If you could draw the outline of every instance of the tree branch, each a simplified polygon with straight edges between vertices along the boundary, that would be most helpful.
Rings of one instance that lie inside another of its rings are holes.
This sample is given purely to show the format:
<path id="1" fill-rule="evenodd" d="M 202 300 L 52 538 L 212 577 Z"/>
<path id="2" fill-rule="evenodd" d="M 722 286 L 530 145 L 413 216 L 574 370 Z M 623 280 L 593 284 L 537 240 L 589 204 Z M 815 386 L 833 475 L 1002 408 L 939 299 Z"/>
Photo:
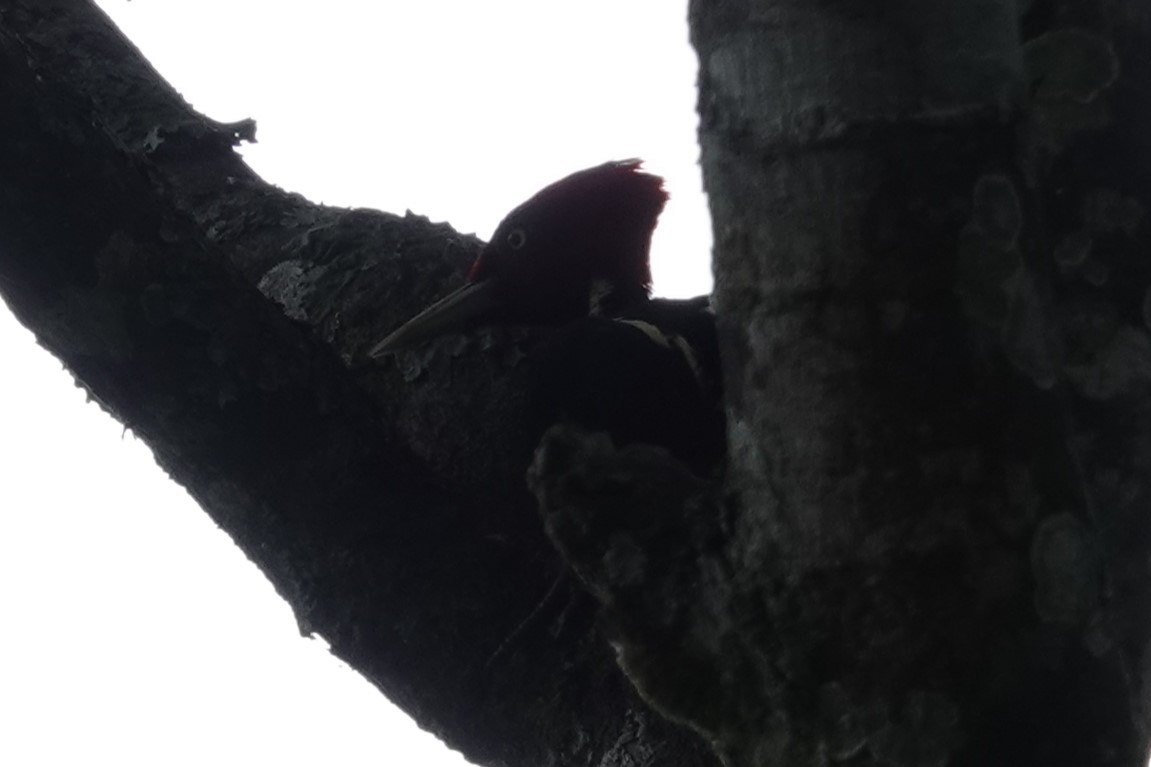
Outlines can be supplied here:
<path id="1" fill-rule="evenodd" d="M 531 365 L 519 362 L 540 340 L 530 333 L 491 333 L 464 344 L 449 342 L 382 367 L 362 364 L 365 346 L 459 277 L 479 243 L 423 218 L 319 207 L 262 183 L 231 149 L 251 132 L 250 124 L 218 125 L 194 113 L 160 79 L 94 6 L 78 0 L 15 0 L 0 11 L 0 289 L 9 305 L 105 408 L 151 445 L 157 460 L 231 534 L 292 605 L 304 633 L 317 632 L 394 701 L 474 761 L 507 764 L 699 764 L 711 761 L 699 741 L 661 721 L 638 700 L 595 634 L 587 609 L 544 613 L 535 624 L 518 630 L 563 569 L 544 537 L 522 479 L 535 439 L 526 426 L 519 391 Z"/>

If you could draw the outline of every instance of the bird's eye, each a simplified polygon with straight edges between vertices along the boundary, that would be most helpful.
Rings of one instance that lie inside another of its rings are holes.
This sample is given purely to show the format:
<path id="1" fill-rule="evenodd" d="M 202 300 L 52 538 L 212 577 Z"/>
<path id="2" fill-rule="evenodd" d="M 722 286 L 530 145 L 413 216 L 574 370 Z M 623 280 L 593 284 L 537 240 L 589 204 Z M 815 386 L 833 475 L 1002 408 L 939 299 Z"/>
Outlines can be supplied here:
<path id="1" fill-rule="evenodd" d="M 508 233 L 506 240 L 507 246 L 513 250 L 520 250 L 526 243 L 527 239 L 526 234 L 523 229 L 517 228 Z"/>

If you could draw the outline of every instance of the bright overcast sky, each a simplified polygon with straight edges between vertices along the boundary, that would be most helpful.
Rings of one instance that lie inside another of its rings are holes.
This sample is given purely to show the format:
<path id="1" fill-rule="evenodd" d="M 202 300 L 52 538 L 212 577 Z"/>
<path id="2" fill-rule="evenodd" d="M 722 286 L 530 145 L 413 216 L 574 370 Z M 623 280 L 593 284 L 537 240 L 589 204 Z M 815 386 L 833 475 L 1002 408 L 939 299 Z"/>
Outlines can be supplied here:
<path id="1" fill-rule="evenodd" d="M 418 2 L 346 0 L 99 0 L 101 5 L 193 106 L 217 120 L 257 119 L 259 143 L 242 152 L 264 179 L 319 202 L 424 214 L 486 238 L 505 212 L 541 186 L 575 169 L 637 155 L 666 178 L 671 197 L 654 244 L 656 292 L 671 295 L 694 295 L 710 289 L 710 238 L 696 159 L 694 102 L 695 58 L 687 42 L 686 3 L 663 0 L 422 0 Z M 290 611 L 255 567 L 155 465 L 148 449 L 86 399 L 66 373 L 0 305 L 0 601 L 0 765 L 244 765 L 460 765 L 462 761 L 392 708 L 375 689 L 328 653 L 321 641 L 300 638 Z"/>

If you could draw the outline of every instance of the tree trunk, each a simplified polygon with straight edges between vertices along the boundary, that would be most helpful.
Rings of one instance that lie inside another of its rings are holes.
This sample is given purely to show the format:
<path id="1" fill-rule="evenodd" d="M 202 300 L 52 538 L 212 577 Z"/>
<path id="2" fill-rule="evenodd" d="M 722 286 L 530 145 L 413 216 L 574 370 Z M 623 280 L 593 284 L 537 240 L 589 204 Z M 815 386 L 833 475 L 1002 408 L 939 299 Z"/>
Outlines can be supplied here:
<path id="1" fill-rule="evenodd" d="M 496 331 L 368 367 L 364 348 L 457 279 L 479 244 L 420 218 L 316 207 L 256 180 L 230 149 L 250 126 L 218 126 L 189 111 L 94 8 L 78 0 L 10 0 L 0 10 L 0 293 L 108 410 L 130 427 L 262 568 L 312 631 L 421 722 L 479 763 L 517 765 L 714 765 L 705 740 L 731 765 L 820 763 L 1144 765 L 1147 749 L 1149 469 L 1151 279 L 1146 226 L 1151 16 L 1137 1 L 694 2 L 693 37 L 700 54 L 703 163 L 715 221 L 718 312 L 725 356 L 730 459 L 724 487 L 700 480 L 661 451 L 553 429 L 536 453 L 526 494 L 522 473 L 536 444 L 518 396 L 542 332 Z"/>
<path id="2" fill-rule="evenodd" d="M 685 668 L 707 668 L 709 708 L 696 711 L 687 687 L 632 674 L 656 705 L 708 734 L 732 764 L 1041 764 L 1142 766 L 1147 760 L 1149 516 L 1151 356 L 1147 208 L 1150 13 L 1138 2 L 1087 3 L 921 0 L 886 3 L 780 2 L 694 2 L 693 38 L 700 55 L 703 164 L 716 235 L 716 301 L 725 358 L 730 468 L 716 544 L 696 547 L 694 617 L 674 638 Z M 669 659 L 668 641 L 652 647 L 649 622 L 627 635 L 642 671 L 645 652 Z"/>

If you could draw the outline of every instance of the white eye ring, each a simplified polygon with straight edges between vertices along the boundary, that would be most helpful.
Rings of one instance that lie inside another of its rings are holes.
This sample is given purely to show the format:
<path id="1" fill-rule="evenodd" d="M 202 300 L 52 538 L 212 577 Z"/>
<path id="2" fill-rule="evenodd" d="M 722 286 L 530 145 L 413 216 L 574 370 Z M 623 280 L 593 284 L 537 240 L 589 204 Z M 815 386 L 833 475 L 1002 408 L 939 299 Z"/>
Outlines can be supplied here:
<path id="1" fill-rule="evenodd" d="M 522 228 L 517 228 L 508 233 L 506 240 L 507 246 L 513 250 L 520 250 L 526 243 L 527 239 L 526 234 Z"/>

